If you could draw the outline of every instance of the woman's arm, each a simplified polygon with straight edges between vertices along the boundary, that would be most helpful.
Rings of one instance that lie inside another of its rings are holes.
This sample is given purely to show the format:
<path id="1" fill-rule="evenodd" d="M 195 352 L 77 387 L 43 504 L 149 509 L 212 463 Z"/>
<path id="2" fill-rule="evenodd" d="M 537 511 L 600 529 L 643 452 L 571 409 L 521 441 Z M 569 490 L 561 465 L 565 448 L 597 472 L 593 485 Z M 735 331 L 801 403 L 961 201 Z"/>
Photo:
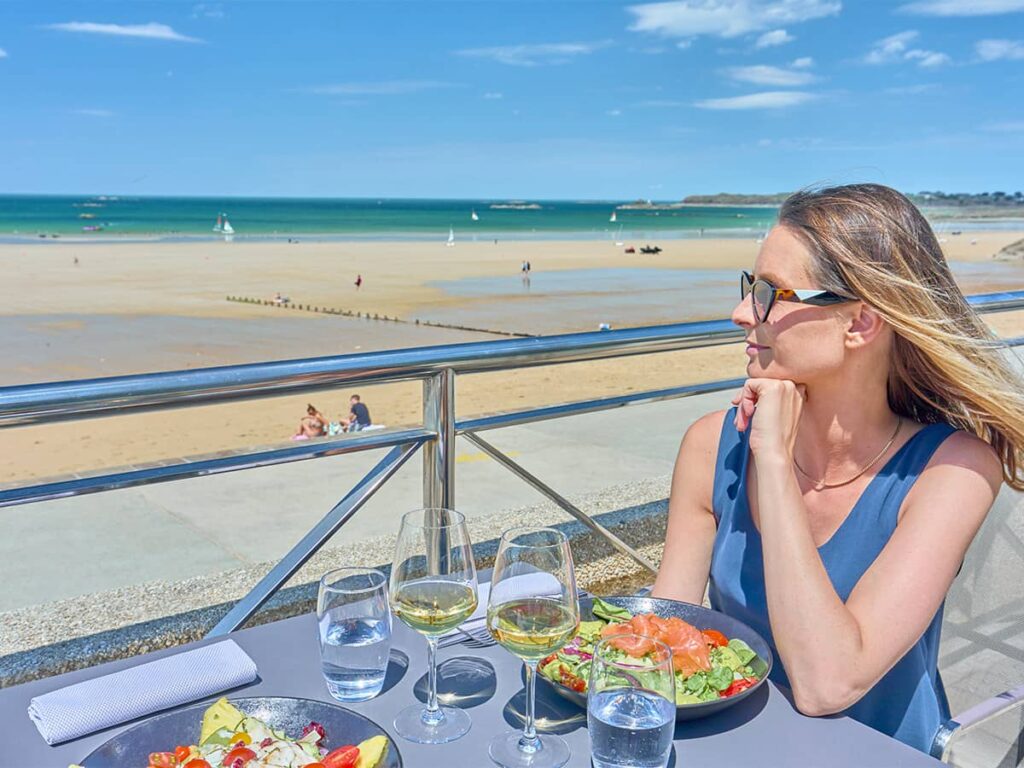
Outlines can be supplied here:
<path id="1" fill-rule="evenodd" d="M 797 707 L 807 715 L 825 715 L 845 710 L 872 688 L 919 639 L 941 605 L 974 536 L 986 516 L 1001 483 L 1001 465 L 994 451 L 979 438 L 957 432 L 942 443 L 906 498 L 897 529 L 844 604 L 834 590 L 817 550 L 785 440 L 772 448 L 764 441 L 755 457 L 767 600 L 773 636 L 791 683 Z M 762 430 L 787 411 L 765 403 L 763 394 L 757 405 Z"/>
<path id="2" fill-rule="evenodd" d="M 712 547 L 716 531 L 716 523 L 712 509 L 712 492 L 717 452 L 725 411 L 718 411 L 702 417 L 689 428 L 684 436 L 674 468 L 669 504 L 669 513 L 664 552 L 652 595 L 698 604 L 702 602 L 709 575 Z"/>

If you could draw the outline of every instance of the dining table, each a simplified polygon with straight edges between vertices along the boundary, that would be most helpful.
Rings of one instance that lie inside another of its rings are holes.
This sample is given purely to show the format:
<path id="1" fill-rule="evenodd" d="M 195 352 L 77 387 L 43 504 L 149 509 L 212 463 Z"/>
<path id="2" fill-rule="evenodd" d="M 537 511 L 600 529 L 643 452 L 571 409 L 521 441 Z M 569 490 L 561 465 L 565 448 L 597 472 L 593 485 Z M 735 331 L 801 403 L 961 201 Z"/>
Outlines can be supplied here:
<path id="1" fill-rule="evenodd" d="M 798 712 L 788 694 L 769 680 L 749 697 L 710 717 L 676 723 L 669 767 L 690 768 L 933 768 L 943 763 L 845 716 L 807 717 Z M 392 736 L 406 768 L 453 768 L 490 766 L 487 743 L 499 733 L 523 727 L 525 707 L 525 678 L 522 662 L 498 645 L 454 644 L 439 651 L 438 690 L 442 705 L 463 707 L 473 719 L 468 735 L 443 745 L 425 745 L 408 742 L 395 735 L 392 722 L 397 713 L 412 702 L 426 700 L 427 644 L 423 637 L 396 620 L 383 691 L 372 700 L 342 705 L 376 722 Z M 0 690 L 0 764 L 5 768 L 64 768 L 83 761 L 94 749 L 141 719 L 54 746 L 47 745 L 28 716 L 27 707 L 34 696 L 202 645 L 218 642 L 223 638 L 209 638 L 185 645 L 99 665 Z M 229 697 L 294 697 L 332 703 L 321 672 L 317 618 L 310 613 L 236 631 L 229 635 L 254 661 L 259 672 L 257 682 L 225 693 Z M 586 711 L 557 695 L 545 681 L 537 681 L 537 730 L 560 734 L 571 746 L 570 768 L 591 766 Z M 153 744 L 153 751 L 172 749 L 175 745 Z M 143 764 L 123 768 L 148 768 Z"/>

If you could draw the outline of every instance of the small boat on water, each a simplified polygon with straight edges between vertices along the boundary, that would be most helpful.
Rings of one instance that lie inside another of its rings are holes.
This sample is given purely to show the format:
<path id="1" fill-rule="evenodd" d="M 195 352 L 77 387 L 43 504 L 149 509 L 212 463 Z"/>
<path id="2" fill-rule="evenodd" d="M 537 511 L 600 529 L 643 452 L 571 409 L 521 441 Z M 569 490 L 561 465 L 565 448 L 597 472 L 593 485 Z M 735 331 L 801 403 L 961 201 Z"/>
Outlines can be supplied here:
<path id="1" fill-rule="evenodd" d="M 233 235 L 235 231 L 228 219 L 225 213 L 218 214 L 216 223 L 213 228 L 214 233 L 227 235 Z"/>
<path id="2" fill-rule="evenodd" d="M 97 225 L 87 225 L 82 227 L 82 231 L 87 232 L 93 232 L 102 231 L 104 227 Z"/>
<path id="3" fill-rule="evenodd" d="M 474 209 L 471 212 L 471 220 L 475 222 L 475 221 L 479 221 L 479 217 Z"/>
<path id="4" fill-rule="evenodd" d="M 446 244 L 447 247 L 453 247 L 455 244 L 455 239 L 454 232 L 453 228 L 450 228 L 449 235 Z"/>
<path id="5" fill-rule="evenodd" d="M 609 221 L 609 222 L 614 223 L 617 221 L 617 215 L 616 211 L 613 210 L 610 216 Z"/>
<path id="6" fill-rule="evenodd" d="M 79 218 L 82 219 L 92 219 L 96 218 L 96 215 L 91 213 L 81 213 L 83 214 L 79 214 Z"/>

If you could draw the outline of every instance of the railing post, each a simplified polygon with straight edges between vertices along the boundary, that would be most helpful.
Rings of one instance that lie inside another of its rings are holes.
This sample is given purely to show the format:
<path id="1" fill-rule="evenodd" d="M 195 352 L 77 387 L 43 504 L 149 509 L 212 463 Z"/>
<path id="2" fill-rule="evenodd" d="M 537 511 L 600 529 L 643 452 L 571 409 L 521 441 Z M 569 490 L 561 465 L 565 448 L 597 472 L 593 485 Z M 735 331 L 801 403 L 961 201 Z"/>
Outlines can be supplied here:
<path id="1" fill-rule="evenodd" d="M 436 432 L 436 440 L 425 443 L 423 450 L 423 506 L 430 508 L 452 508 L 454 503 L 455 385 L 455 372 L 451 368 L 446 368 L 424 380 L 423 395 L 423 425 L 425 429 Z"/>

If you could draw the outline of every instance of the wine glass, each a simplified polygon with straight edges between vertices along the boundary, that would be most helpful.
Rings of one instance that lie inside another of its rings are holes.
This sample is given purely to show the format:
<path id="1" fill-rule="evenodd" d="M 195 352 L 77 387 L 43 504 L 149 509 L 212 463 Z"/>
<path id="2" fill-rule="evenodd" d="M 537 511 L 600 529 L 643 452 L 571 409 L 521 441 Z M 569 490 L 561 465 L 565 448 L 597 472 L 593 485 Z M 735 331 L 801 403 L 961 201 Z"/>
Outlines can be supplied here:
<path id="1" fill-rule="evenodd" d="M 477 605 L 477 578 L 470 539 L 463 515 L 455 510 L 429 508 L 410 511 L 403 516 L 390 577 L 390 599 L 394 615 L 415 631 L 425 635 L 428 643 L 429 693 L 426 709 L 414 704 L 402 710 L 394 721 L 395 730 L 400 736 L 416 743 L 435 744 L 450 742 L 463 736 L 471 726 L 470 716 L 461 709 L 439 706 L 437 700 L 436 653 L 439 636 L 457 627 L 473 613 Z"/>
<path id="2" fill-rule="evenodd" d="M 575 636 L 579 622 L 579 610 L 573 562 L 567 536 L 552 528 L 519 527 L 505 531 L 500 541 L 493 572 L 487 614 L 487 626 L 498 643 L 526 663 L 526 722 L 523 732 L 514 731 L 498 736 L 489 743 L 489 754 L 492 760 L 505 768 L 558 768 L 568 761 L 571 752 L 565 741 L 556 735 L 538 736 L 535 727 L 535 691 L 536 667 L 540 660 L 561 648 Z"/>

